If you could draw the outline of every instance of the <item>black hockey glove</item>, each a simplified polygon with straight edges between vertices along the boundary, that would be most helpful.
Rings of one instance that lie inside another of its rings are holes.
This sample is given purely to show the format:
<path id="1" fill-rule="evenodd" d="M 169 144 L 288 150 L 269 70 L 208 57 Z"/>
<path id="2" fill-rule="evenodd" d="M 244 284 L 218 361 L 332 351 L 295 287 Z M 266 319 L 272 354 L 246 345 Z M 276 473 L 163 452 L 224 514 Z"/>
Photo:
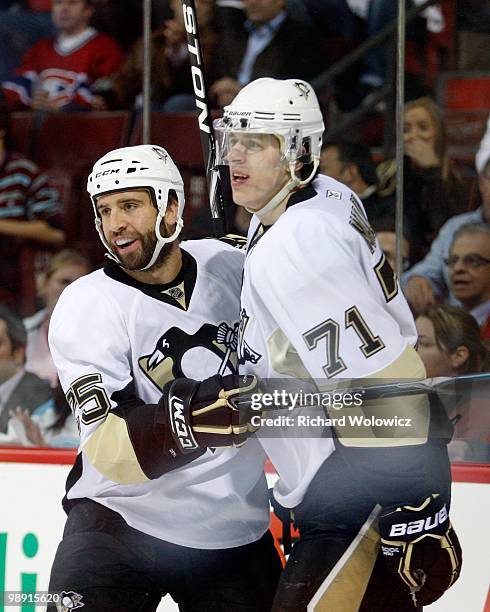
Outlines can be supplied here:
<path id="1" fill-rule="evenodd" d="M 398 575 L 410 590 L 414 607 L 427 606 L 440 598 L 443 594 L 458 578 L 461 570 L 462 560 L 461 548 L 455 532 L 450 523 L 446 504 L 438 494 L 433 494 L 420 503 L 412 505 L 403 505 L 382 510 L 379 517 L 379 528 L 381 539 L 381 552 L 390 571 Z"/>
<path id="2" fill-rule="evenodd" d="M 162 398 L 159 403 L 160 417 L 166 424 L 180 453 L 189 453 L 203 447 L 221 447 L 240 446 L 255 430 L 249 422 L 254 412 L 248 407 L 240 406 L 240 396 L 249 398 L 249 394 L 258 388 L 258 381 L 255 376 L 216 375 L 201 382 L 184 378 L 177 379 L 165 385 Z"/>

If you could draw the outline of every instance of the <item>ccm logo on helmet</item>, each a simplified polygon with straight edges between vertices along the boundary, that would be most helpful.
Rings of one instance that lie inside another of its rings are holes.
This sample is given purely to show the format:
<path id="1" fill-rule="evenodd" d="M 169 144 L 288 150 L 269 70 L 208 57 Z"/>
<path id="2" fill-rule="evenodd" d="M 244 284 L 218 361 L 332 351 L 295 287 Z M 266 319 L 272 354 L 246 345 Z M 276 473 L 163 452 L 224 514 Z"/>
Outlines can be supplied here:
<path id="1" fill-rule="evenodd" d="M 184 413 L 184 406 L 179 397 L 171 396 L 169 404 L 170 408 L 169 413 L 172 428 L 178 439 L 182 449 L 186 451 L 198 449 L 199 447 L 187 425 Z"/>
<path id="2" fill-rule="evenodd" d="M 94 178 L 98 178 L 102 176 L 106 176 L 106 175 L 119 173 L 119 168 L 117 169 L 109 169 L 102 172 L 97 173 Z"/>
<path id="3" fill-rule="evenodd" d="M 430 516 L 425 519 L 403 523 L 395 524 L 391 526 L 390 536 L 399 536 L 415 534 L 435 529 L 438 525 L 442 525 L 448 518 L 448 514 L 445 504 L 442 509 L 437 512 L 432 516 Z"/>

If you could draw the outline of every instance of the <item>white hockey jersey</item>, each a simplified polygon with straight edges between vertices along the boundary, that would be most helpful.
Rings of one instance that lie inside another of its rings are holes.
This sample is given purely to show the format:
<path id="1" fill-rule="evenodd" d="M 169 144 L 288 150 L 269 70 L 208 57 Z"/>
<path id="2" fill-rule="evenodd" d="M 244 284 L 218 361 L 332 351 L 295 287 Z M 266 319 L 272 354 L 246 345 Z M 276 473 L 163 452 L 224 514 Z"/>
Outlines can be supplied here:
<path id="1" fill-rule="evenodd" d="M 145 533 L 176 544 L 196 548 L 213 549 L 239 546 L 258 540 L 268 528 L 269 512 L 266 482 L 263 472 L 264 453 L 257 440 L 249 440 L 241 449 L 209 449 L 191 462 L 165 473 L 161 466 L 162 445 L 155 434 L 155 412 L 164 384 L 180 376 L 201 380 L 218 373 L 227 374 L 237 371 L 236 346 L 239 312 L 239 295 L 244 253 L 215 239 L 182 243 L 183 268 L 171 285 L 148 285 L 136 282 L 113 263 L 80 279 L 64 290 L 51 319 L 49 334 L 50 346 L 63 388 L 79 425 L 81 442 L 78 458 L 67 482 L 67 499 L 90 498 L 116 511 L 133 527 Z"/>
<path id="2" fill-rule="evenodd" d="M 251 224 L 242 291 L 239 349 L 241 372 L 255 374 L 261 379 L 299 379 L 314 379 L 316 385 L 325 386 L 333 380 L 367 378 L 424 378 L 425 372 L 422 363 L 414 349 L 417 337 L 413 318 L 393 272 L 379 247 L 360 201 L 346 186 L 321 174 L 307 187 L 291 196 L 287 209 L 271 227 L 264 228 L 255 216 Z M 282 431 L 269 438 L 259 432 L 261 442 L 280 475 L 274 491 L 277 501 L 288 508 L 300 503 L 311 480 L 322 463 L 334 451 L 334 441 L 329 437 L 293 436 L 286 426 Z M 355 445 L 367 446 L 373 442 L 369 432 L 363 431 Z M 420 407 L 424 442 L 428 416 L 426 403 Z M 417 443 L 407 439 L 404 443 Z"/>

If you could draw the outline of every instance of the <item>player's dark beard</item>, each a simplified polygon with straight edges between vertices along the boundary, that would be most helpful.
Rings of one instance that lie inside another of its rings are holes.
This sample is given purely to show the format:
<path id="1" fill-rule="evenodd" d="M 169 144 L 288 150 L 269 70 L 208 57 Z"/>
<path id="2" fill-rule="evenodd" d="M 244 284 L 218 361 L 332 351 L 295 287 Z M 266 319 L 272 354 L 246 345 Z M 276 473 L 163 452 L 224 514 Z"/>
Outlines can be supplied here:
<path id="1" fill-rule="evenodd" d="M 139 254 L 135 253 L 124 256 L 119 255 L 124 268 L 130 271 L 137 271 L 143 269 L 148 263 L 153 255 L 157 242 L 157 238 L 153 229 L 145 234 L 139 234 L 138 237 L 141 243 L 142 248 Z M 164 265 L 174 247 L 174 240 L 163 246 L 156 260 L 149 270 Z M 162 222 L 160 230 L 163 237 L 167 237 L 171 235 Z"/>

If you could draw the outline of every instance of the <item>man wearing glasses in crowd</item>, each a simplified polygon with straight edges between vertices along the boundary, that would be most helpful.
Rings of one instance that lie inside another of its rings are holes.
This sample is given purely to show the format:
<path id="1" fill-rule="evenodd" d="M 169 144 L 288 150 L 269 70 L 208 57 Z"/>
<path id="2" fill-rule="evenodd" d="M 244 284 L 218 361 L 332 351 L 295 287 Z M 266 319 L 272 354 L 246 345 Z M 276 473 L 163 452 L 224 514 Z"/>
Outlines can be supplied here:
<path id="1" fill-rule="evenodd" d="M 410 269 L 403 277 L 404 292 L 407 300 L 415 313 L 422 313 L 437 302 L 444 298 L 448 292 L 447 303 L 454 305 L 461 305 L 460 298 L 454 294 L 450 288 L 450 268 L 444 265 L 444 258 L 448 257 L 450 248 L 454 240 L 456 231 L 464 225 L 477 223 L 490 224 L 490 157 L 486 157 L 486 162 L 477 162 L 478 176 L 478 185 L 481 198 L 481 205 L 475 210 L 452 217 L 444 224 L 433 242 L 430 250 L 426 257 Z"/>
<path id="2" fill-rule="evenodd" d="M 461 302 L 464 309 L 470 312 L 483 329 L 486 325 L 490 316 L 490 225 L 485 223 L 471 223 L 463 226 L 455 233 L 448 257 L 444 260 L 449 273 L 451 293 Z"/>

